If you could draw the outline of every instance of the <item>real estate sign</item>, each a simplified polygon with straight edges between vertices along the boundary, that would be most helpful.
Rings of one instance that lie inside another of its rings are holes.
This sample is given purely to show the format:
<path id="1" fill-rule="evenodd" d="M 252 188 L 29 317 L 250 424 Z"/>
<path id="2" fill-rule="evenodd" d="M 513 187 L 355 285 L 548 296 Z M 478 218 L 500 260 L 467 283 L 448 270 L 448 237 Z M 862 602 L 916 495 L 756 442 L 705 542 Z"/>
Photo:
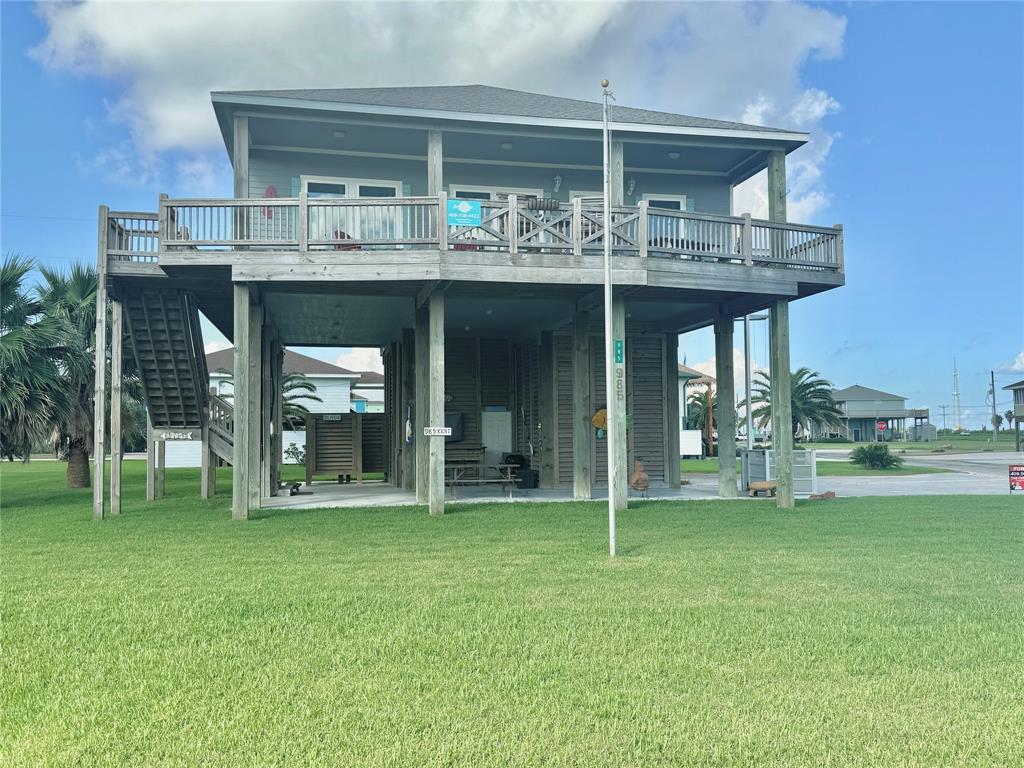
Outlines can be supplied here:
<path id="1" fill-rule="evenodd" d="M 1024 465 L 1009 465 L 1009 481 L 1010 491 L 1012 492 L 1016 490 L 1024 491 Z"/>
<path id="2" fill-rule="evenodd" d="M 456 199 L 454 200 L 449 200 L 447 204 L 447 222 L 449 226 L 470 227 L 479 226 L 482 220 L 481 205 L 479 201 L 462 200 Z"/>

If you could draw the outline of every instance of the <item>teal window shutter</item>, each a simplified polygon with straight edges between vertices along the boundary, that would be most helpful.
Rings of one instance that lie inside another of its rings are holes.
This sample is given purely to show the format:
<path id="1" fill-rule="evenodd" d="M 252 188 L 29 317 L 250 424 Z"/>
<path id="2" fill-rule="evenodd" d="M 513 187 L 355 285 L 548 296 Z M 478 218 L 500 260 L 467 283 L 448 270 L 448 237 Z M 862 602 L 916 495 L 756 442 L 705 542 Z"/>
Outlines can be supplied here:
<path id="1" fill-rule="evenodd" d="M 298 197 L 300 193 L 300 179 L 297 175 L 291 178 L 291 197 Z"/>
<path id="2" fill-rule="evenodd" d="M 407 182 L 402 182 L 402 196 L 407 197 L 412 196 L 411 184 Z"/>
<path id="3" fill-rule="evenodd" d="M 694 239 L 696 234 L 695 226 L 695 222 L 691 221 L 686 221 L 686 235 L 687 239 Z M 685 201 L 686 211 L 691 213 L 695 211 L 695 201 L 691 196 L 687 195 Z"/>

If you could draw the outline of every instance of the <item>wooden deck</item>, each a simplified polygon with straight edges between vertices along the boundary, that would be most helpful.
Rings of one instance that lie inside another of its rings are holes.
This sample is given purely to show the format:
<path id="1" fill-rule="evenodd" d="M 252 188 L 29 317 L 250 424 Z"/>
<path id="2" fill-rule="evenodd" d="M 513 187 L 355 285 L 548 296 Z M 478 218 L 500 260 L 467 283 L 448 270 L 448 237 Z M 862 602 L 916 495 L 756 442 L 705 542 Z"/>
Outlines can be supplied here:
<path id="1" fill-rule="evenodd" d="M 799 282 L 831 287 L 844 283 L 842 227 L 817 227 L 737 217 L 649 208 L 645 201 L 636 206 L 613 206 L 606 224 L 603 208 L 577 200 L 570 204 L 520 199 L 481 202 L 481 223 L 476 226 L 446 226 L 447 195 L 431 197 L 375 198 L 161 199 L 159 213 L 113 212 L 108 215 L 108 261 L 111 274 L 138 275 L 161 273 L 160 267 L 231 266 L 234 280 L 277 281 L 320 279 L 357 280 L 469 280 L 598 284 L 602 281 L 604 237 L 610 237 L 616 283 L 735 289 L 756 282 L 785 295 L 784 286 Z"/>

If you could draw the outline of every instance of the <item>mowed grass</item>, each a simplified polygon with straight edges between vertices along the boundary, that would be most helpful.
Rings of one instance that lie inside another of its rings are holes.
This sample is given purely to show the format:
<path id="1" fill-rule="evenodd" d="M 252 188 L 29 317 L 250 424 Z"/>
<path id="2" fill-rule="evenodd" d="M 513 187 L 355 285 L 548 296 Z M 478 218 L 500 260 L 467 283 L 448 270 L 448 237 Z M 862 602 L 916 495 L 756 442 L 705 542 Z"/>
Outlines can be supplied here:
<path id="1" fill-rule="evenodd" d="M 196 470 L 169 471 L 167 498 L 147 505 L 142 498 L 142 462 L 125 462 L 125 515 L 98 524 L 90 521 L 89 492 L 64 491 L 62 463 L 3 464 L 1 748 L 5 765 L 698 766 L 1019 766 L 1024 735 L 1024 548 L 1021 500 L 1008 497 L 857 499 L 799 503 L 795 511 L 779 512 L 771 501 L 640 503 L 619 516 L 620 558 L 607 557 L 605 504 L 499 504 L 450 507 L 451 514 L 432 520 L 420 508 L 271 512 L 243 524 L 229 520 L 229 477 L 223 473 L 217 499 L 200 501 Z"/>
<path id="2" fill-rule="evenodd" d="M 876 470 L 856 465 L 848 461 L 829 461 L 818 459 L 817 464 L 817 473 L 819 477 L 847 476 L 862 476 L 866 477 L 877 476 L 909 475 L 943 473 L 951 471 L 945 468 L 904 465 L 892 469 Z M 703 459 L 682 459 L 680 463 L 682 474 L 697 473 L 717 473 L 719 468 L 718 457 Z M 737 459 L 737 472 L 740 472 L 740 464 Z"/>
<path id="3" fill-rule="evenodd" d="M 994 442 L 992 432 L 973 432 L 969 435 L 955 434 L 939 435 L 935 441 L 894 441 L 887 443 L 894 453 L 920 454 L 1004 451 L 1012 451 L 1015 447 L 1015 439 L 1013 429 L 1003 429 L 996 436 Z M 851 449 L 864 443 L 833 443 L 809 442 L 800 444 L 809 449 L 817 449 L 834 450 Z"/>

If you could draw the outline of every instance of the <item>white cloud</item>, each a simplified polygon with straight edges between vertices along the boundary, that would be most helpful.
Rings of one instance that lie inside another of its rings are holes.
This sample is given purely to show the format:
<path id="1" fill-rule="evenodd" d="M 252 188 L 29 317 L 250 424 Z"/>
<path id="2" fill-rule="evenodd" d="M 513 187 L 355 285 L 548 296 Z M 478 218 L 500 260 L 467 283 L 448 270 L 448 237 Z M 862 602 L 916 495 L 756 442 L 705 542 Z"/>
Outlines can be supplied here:
<path id="1" fill-rule="evenodd" d="M 742 400 L 745 396 L 745 357 L 742 348 L 733 347 L 734 389 L 738 400 Z M 696 370 L 713 377 L 717 377 L 716 367 L 717 363 L 717 357 L 713 355 L 707 359 L 689 366 Z M 757 360 L 753 359 L 751 369 L 754 374 L 759 371 L 767 372 L 768 368 L 758 365 Z"/>
<path id="2" fill-rule="evenodd" d="M 996 371 L 1004 373 L 1024 373 L 1024 349 L 1011 361 L 997 366 Z"/>
<path id="3" fill-rule="evenodd" d="M 372 371 L 383 373 L 383 363 L 379 349 L 375 348 L 350 348 L 343 351 L 335 360 L 335 364 L 346 369 L 359 372 Z"/>
<path id="4" fill-rule="evenodd" d="M 209 100 L 209 90 L 225 89 L 483 83 L 596 100 L 599 78 L 608 76 L 621 104 L 811 130 L 816 143 L 790 156 L 790 208 L 812 215 L 828 204 L 820 173 L 831 142 L 820 123 L 839 106 L 827 92 L 802 84 L 801 70 L 807 59 L 840 57 L 846 20 L 830 10 L 796 3 L 628 3 L 621 0 L 605 3 L 536 2 L 532 3 L 245 3 L 52 3 L 38 6 L 48 33 L 33 54 L 51 70 L 107 79 L 122 90 L 106 108 L 109 120 L 128 127 L 138 156 L 174 149 L 200 153 L 212 151 L 221 141 Z M 737 209 L 761 213 L 759 192 L 739 189 Z M 206 169 L 185 164 L 178 173 L 207 182 Z"/>

